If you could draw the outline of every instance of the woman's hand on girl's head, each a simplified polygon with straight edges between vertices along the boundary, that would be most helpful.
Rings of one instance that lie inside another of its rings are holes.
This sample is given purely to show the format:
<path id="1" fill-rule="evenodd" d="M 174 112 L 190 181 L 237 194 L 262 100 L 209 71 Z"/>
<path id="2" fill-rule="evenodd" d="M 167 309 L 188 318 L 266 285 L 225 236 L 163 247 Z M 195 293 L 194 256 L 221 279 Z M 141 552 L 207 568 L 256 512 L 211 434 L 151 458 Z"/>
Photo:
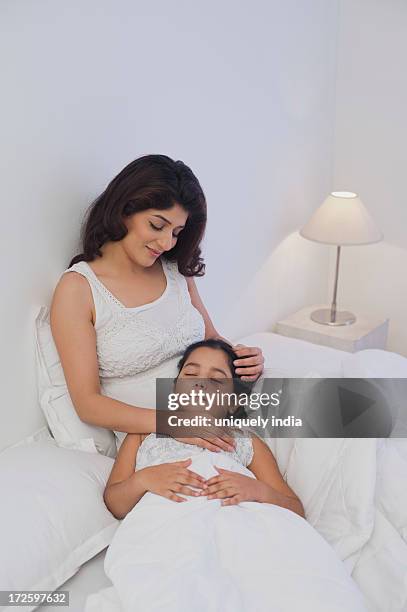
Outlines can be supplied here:
<path id="1" fill-rule="evenodd" d="M 190 488 L 191 486 L 203 490 L 205 486 L 205 479 L 201 476 L 188 468 L 192 460 L 190 458 L 185 460 L 169 463 L 165 463 L 147 467 L 135 472 L 146 491 L 154 493 L 176 502 L 183 502 L 188 500 L 180 496 L 179 493 L 192 496 L 200 496 L 200 491 L 196 491 Z"/>
<path id="2" fill-rule="evenodd" d="M 257 380 L 264 370 L 264 357 L 261 348 L 257 347 L 248 347 L 241 344 L 237 344 L 232 347 L 234 351 L 237 355 L 237 359 L 233 362 L 235 367 L 237 368 L 235 372 L 243 381 L 253 381 Z"/>

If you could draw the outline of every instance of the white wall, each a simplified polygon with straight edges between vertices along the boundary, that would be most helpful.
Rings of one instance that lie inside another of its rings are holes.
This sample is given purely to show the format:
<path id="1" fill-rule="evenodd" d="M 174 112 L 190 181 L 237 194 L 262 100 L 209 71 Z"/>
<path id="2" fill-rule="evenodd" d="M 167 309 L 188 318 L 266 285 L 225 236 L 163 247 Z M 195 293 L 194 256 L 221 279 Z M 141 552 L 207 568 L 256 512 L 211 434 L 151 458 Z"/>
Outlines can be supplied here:
<path id="1" fill-rule="evenodd" d="M 337 2 L 306 2 L 268 3 L 269 9 L 253 18 L 262 31 L 253 36 L 253 60 L 250 69 L 254 74 L 246 76 L 245 91 L 249 105 L 244 116 L 236 124 L 236 141 L 226 145 L 230 161 L 230 179 L 237 182 L 230 194 L 228 184 L 217 184 L 213 194 L 207 246 L 208 269 L 215 271 L 202 280 L 203 294 L 220 333 L 232 339 L 254 331 L 271 329 L 278 319 L 307 304 L 322 301 L 326 297 L 329 259 L 315 245 L 299 237 L 297 230 L 302 226 L 331 189 L 333 164 L 333 143 L 336 49 Z M 256 65 L 261 60 L 260 71 Z"/>
<path id="2" fill-rule="evenodd" d="M 34 368 L 33 320 L 41 304 L 49 303 L 54 286 L 76 249 L 79 226 L 85 208 L 125 164 L 144 153 L 164 153 L 187 162 L 199 177 L 209 202 L 209 222 L 205 246 L 207 276 L 198 286 L 221 334 L 241 334 L 271 324 L 277 313 L 287 314 L 294 306 L 319 299 L 326 273 L 326 262 L 309 242 L 294 237 L 296 258 L 283 242 L 302 224 L 331 187 L 337 0 L 231 2 L 186 3 L 180 0 L 143 3 L 126 0 L 95 0 L 63 2 L 18 0 L 2 3 L 0 50 L 2 82 L 2 143 L 0 165 L 2 169 L 3 279 L 6 289 L 1 307 L 3 349 L 1 356 L 4 444 L 14 442 L 42 426 L 44 422 L 36 406 Z M 246 295 L 252 278 L 272 258 L 262 283 L 267 292 L 267 303 L 259 300 L 255 309 L 238 311 L 237 297 Z"/>
<path id="3" fill-rule="evenodd" d="M 339 16 L 338 67 L 335 132 L 334 189 L 357 191 L 384 234 L 384 242 L 362 247 L 343 248 L 338 296 L 339 300 L 354 311 L 390 318 L 389 349 L 407 356 L 407 197 L 406 180 L 407 162 L 406 153 L 407 131 L 406 111 L 407 106 L 407 5 L 403 0 L 341 0 Z"/>

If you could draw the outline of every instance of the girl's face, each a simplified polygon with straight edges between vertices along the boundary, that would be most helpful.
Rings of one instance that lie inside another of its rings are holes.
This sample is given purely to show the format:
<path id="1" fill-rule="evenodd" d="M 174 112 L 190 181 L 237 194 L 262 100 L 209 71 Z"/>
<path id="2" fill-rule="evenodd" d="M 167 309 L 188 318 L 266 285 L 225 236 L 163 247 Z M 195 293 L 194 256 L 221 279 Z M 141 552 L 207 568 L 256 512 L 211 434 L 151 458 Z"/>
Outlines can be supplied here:
<path id="1" fill-rule="evenodd" d="M 123 220 L 129 232 L 121 241 L 123 247 L 128 257 L 137 264 L 146 267 L 151 266 L 163 252 L 171 250 L 177 242 L 178 237 L 185 225 L 189 214 L 178 204 L 174 204 L 173 208 L 162 210 L 152 208 L 141 212 L 136 213 Z"/>
<path id="2" fill-rule="evenodd" d="M 176 393 L 190 393 L 192 389 L 199 391 L 201 388 L 204 393 L 230 393 L 234 393 L 234 387 L 232 374 L 226 353 L 222 350 L 208 347 L 199 347 L 191 352 L 180 371 L 176 382 L 175 389 Z M 211 414 L 218 416 L 223 415 L 229 407 L 227 402 L 220 406 L 215 403 L 211 409 Z"/>

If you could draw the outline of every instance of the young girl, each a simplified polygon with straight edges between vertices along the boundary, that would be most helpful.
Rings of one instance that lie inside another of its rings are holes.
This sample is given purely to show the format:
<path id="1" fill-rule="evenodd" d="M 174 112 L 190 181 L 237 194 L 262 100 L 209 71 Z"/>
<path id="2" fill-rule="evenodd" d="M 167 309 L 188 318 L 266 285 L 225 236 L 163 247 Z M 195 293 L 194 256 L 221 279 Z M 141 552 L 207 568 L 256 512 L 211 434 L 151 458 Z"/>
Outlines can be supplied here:
<path id="1" fill-rule="evenodd" d="M 367 612 L 360 593 L 332 548 L 305 518 L 302 503 L 282 478 L 273 455 L 265 443 L 256 436 L 234 436 L 235 451 L 214 451 L 184 443 L 171 437 L 157 438 L 153 435 L 128 434 L 121 446 L 105 490 L 104 499 L 109 509 L 121 522 L 106 553 L 104 567 L 112 586 L 88 597 L 85 612 L 134 612 L 138 610 L 177 612 L 254 612 L 291 612 L 298 609 L 316 612 Z M 234 352 L 228 344 L 218 340 L 206 340 L 189 345 L 181 359 L 175 387 L 204 389 L 213 391 L 215 387 L 237 389 L 233 366 Z"/>
<path id="2" fill-rule="evenodd" d="M 243 501 L 253 501 L 279 505 L 304 517 L 304 509 L 298 497 L 282 478 L 272 452 L 266 444 L 255 435 L 235 436 L 236 447 L 233 453 L 223 451 L 217 452 L 184 443 L 170 437 L 158 438 L 153 434 L 128 434 L 122 443 L 104 492 L 105 504 L 117 519 L 123 519 L 147 492 L 162 496 L 177 503 L 187 501 L 193 497 L 204 497 L 208 500 L 219 499 L 222 506 L 238 504 Z M 216 388 L 225 392 L 224 382 L 230 381 L 230 391 L 238 392 L 242 390 L 241 384 L 235 375 L 234 361 L 237 357 L 230 345 L 221 340 L 209 339 L 192 344 L 185 351 L 178 365 L 179 372 L 175 382 L 185 386 L 186 381 L 199 380 L 199 387 L 210 386 L 212 392 Z M 226 456 L 231 463 L 228 470 L 220 467 Z M 203 468 L 199 471 L 190 469 L 192 461 Z"/>

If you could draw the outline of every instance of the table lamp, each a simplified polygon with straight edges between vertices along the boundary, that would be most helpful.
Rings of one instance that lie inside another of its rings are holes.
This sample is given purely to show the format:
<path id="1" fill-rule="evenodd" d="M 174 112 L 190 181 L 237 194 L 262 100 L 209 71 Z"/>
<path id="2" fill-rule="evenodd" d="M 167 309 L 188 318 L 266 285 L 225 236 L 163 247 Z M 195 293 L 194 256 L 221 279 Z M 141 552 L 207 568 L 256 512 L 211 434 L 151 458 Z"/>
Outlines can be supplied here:
<path id="1" fill-rule="evenodd" d="M 337 311 L 336 303 L 340 254 L 341 246 L 351 246 L 369 244 L 382 240 L 383 235 L 377 227 L 357 194 L 352 192 L 341 191 L 331 193 L 314 213 L 309 221 L 300 231 L 300 236 L 319 243 L 337 245 L 336 266 L 333 299 L 331 308 L 314 310 L 311 314 L 311 320 L 321 324 L 335 326 L 353 324 L 356 320 L 355 315 L 347 311 Z"/>

